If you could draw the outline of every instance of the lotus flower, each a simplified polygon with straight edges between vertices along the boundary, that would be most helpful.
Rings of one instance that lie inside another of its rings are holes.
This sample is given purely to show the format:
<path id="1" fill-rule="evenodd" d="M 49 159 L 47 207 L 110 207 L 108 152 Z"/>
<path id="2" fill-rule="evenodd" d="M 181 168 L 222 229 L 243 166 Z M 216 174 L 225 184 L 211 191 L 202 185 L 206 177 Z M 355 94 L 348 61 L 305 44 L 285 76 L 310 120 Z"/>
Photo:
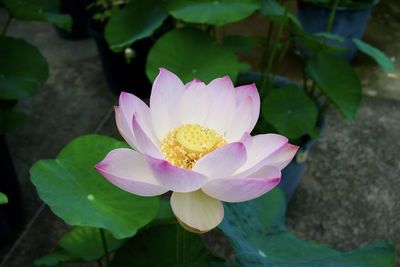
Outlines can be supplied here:
<path id="1" fill-rule="evenodd" d="M 196 79 L 185 85 L 176 75 L 162 68 L 154 82 L 150 99 L 150 108 L 138 98 L 128 93 L 120 93 L 119 106 L 115 107 L 116 124 L 122 136 L 133 149 L 123 148 L 112 150 L 95 168 L 112 183 L 121 189 L 140 196 L 157 196 L 172 190 L 170 202 L 174 214 L 185 228 L 195 232 L 206 232 L 217 226 L 224 218 L 224 209 L 221 202 L 240 202 L 254 199 L 273 189 L 280 181 L 282 170 L 292 159 L 299 147 L 289 144 L 286 137 L 274 134 L 249 135 L 259 118 L 260 98 L 255 84 L 234 87 L 229 77 L 218 78 L 206 84 Z"/>

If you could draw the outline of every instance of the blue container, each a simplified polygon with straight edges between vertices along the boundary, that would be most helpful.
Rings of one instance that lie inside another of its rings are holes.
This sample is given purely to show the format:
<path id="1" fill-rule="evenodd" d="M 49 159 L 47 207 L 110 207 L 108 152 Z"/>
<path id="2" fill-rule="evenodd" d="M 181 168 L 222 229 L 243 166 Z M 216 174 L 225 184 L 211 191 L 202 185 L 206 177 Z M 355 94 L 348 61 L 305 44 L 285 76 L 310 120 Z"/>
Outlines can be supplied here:
<path id="1" fill-rule="evenodd" d="M 346 60 L 351 61 L 354 57 L 357 51 L 357 48 L 351 39 L 356 38 L 362 39 L 366 29 L 373 6 L 377 4 L 380 0 L 374 0 L 374 2 L 367 6 L 355 8 L 337 8 L 336 13 L 332 27 L 331 32 L 341 36 L 344 38 L 343 42 L 333 40 L 329 40 L 328 44 L 342 47 L 347 50 L 343 52 L 337 52 L 337 54 Z M 303 30 L 309 33 L 316 33 L 325 32 L 331 10 L 331 8 L 311 3 L 300 1 L 298 3 L 298 8 L 297 15 L 303 27 Z"/>
<path id="2" fill-rule="evenodd" d="M 318 139 L 309 139 L 303 144 L 301 146 L 293 160 L 282 170 L 282 175 L 281 180 L 279 186 L 284 193 L 287 203 L 290 201 L 299 183 L 304 171 L 309 153 L 315 144 Z M 324 126 L 324 118 L 325 117 L 321 116 L 318 122 L 318 126 L 321 130 L 320 134 L 321 134 Z"/>
<path id="3" fill-rule="evenodd" d="M 306 161 L 309 153 L 312 148 L 318 139 L 314 139 L 306 138 L 297 153 L 295 157 L 282 171 L 282 175 L 281 180 L 279 186 L 285 195 L 287 203 L 290 201 L 299 183 L 304 171 L 306 165 Z M 236 84 L 241 85 L 249 84 L 254 82 L 257 83 L 261 81 L 263 74 L 256 72 L 247 72 L 239 75 L 238 80 Z M 284 77 L 279 76 L 275 76 L 274 84 L 279 87 L 288 86 L 297 86 L 300 90 L 301 86 L 299 84 Z M 324 119 L 323 114 L 320 117 L 317 126 L 321 129 L 320 133 L 321 135 L 324 125 Z"/>

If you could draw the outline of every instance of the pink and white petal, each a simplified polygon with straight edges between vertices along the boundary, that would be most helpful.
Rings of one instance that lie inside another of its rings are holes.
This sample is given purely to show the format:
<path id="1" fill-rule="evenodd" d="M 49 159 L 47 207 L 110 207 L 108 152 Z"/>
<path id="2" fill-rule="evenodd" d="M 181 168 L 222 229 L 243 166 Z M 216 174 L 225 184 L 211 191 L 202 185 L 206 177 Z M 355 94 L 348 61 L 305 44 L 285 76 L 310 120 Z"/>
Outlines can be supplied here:
<path id="1" fill-rule="evenodd" d="M 257 122 L 259 117 L 260 109 L 260 97 L 257 89 L 255 83 L 247 85 L 241 86 L 235 88 L 236 92 L 238 106 L 245 98 L 250 97 L 253 101 L 252 112 L 252 116 L 251 129 L 253 129 Z"/>
<path id="2" fill-rule="evenodd" d="M 247 161 L 243 164 L 241 168 L 235 172 L 235 176 L 247 176 L 255 172 L 265 165 L 266 158 L 276 151 L 280 149 L 285 146 L 288 142 L 287 138 L 281 135 L 273 134 L 264 134 L 260 135 L 254 136 L 252 142 L 250 146 L 246 147 L 247 153 Z"/>
<path id="3" fill-rule="evenodd" d="M 204 82 L 197 78 L 196 78 L 191 81 L 185 84 L 185 88 L 188 89 L 199 87 L 201 87 L 205 86 Z"/>
<path id="4" fill-rule="evenodd" d="M 227 76 L 215 79 L 208 84 L 206 89 L 209 93 L 210 100 L 209 111 L 205 124 L 206 127 L 216 130 L 220 134 L 224 135 L 226 131 L 232 120 L 236 106 L 236 95 L 231 79 Z"/>
<path id="5" fill-rule="evenodd" d="M 181 193 L 173 192 L 171 199 L 171 206 L 174 213 L 177 218 L 186 225 L 195 230 L 202 233 L 206 232 L 211 230 L 220 224 L 223 219 L 224 215 L 224 211 L 222 203 L 218 200 L 204 194 L 201 190 L 198 190 L 193 192 L 187 193 Z"/>
<path id="6" fill-rule="evenodd" d="M 210 103 L 210 99 L 204 83 L 198 80 L 194 80 L 189 83 L 186 87 L 187 88 L 182 97 L 180 105 L 180 120 L 182 124 L 198 124 L 203 125 L 207 117 Z"/>
<path id="7" fill-rule="evenodd" d="M 132 94 L 124 92 L 121 92 L 119 99 L 119 106 L 122 113 L 129 126 L 131 126 L 131 123 L 133 115 L 136 114 L 138 123 L 146 134 L 152 141 L 153 143 L 157 145 L 160 143 L 154 134 L 154 132 L 151 120 L 150 111 L 149 107 L 140 99 Z"/>
<path id="8" fill-rule="evenodd" d="M 160 185 L 154 177 L 147 165 L 143 156 L 137 152 L 133 150 L 125 148 L 120 148 L 110 151 L 103 160 L 95 166 L 96 170 L 100 172 L 105 178 L 118 187 L 131 193 L 142 196 L 153 196 L 163 194 L 169 190 Z"/>
<path id="9" fill-rule="evenodd" d="M 204 175 L 194 171 L 186 169 L 171 165 L 168 161 L 164 160 L 157 159 L 146 155 L 146 160 L 154 176 L 162 186 L 172 191 L 179 192 L 191 192 L 196 190 L 200 188 L 207 182 L 208 178 Z"/>
<path id="10" fill-rule="evenodd" d="M 249 149 L 252 144 L 253 138 L 250 134 L 249 132 L 245 132 L 239 141 L 245 145 L 246 149 L 247 149 L 248 147 Z"/>
<path id="11" fill-rule="evenodd" d="M 181 80 L 174 74 L 163 68 L 160 68 L 160 71 L 153 84 L 150 100 L 150 112 L 154 131 L 159 140 L 162 140 L 168 132 L 179 124 L 179 111 L 180 109 L 179 104 L 185 89 L 185 87 Z"/>
<path id="12" fill-rule="evenodd" d="M 280 183 L 281 173 L 278 168 L 266 166 L 250 177 L 232 178 L 234 177 L 216 179 L 210 180 L 202 189 L 207 195 L 225 202 L 238 202 L 247 201 L 259 197 L 272 189 Z"/>
<path id="13" fill-rule="evenodd" d="M 247 97 L 247 98 L 243 100 L 235 110 L 233 119 L 228 128 L 225 135 L 225 139 L 229 142 L 233 142 L 238 141 L 242 137 L 245 132 L 251 132 L 254 126 L 252 125 L 253 107 L 253 101 L 251 97 Z"/>
<path id="14" fill-rule="evenodd" d="M 199 160 L 196 164 L 193 169 L 195 171 L 203 174 L 210 178 L 225 177 L 229 176 L 242 166 L 246 161 L 247 156 L 246 151 L 245 145 L 239 142 L 236 142 L 225 145 L 206 155 Z"/>
<path id="15" fill-rule="evenodd" d="M 270 155 L 270 156 L 265 159 L 265 164 L 267 165 L 276 167 L 282 170 L 284 168 L 290 163 L 295 156 L 299 148 L 298 146 L 294 145 L 288 143 L 283 147 Z"/>
<path id="16" fill-rule="evenodd" d="M 115 116 L 117 127 L 121 135 L 130 146 L 136 150 L 138 150 L 138 147 L 136 139 L 132 129 L 131 123 L 127 121 L 121 111 L 121 107 L 116 106 L 115 109 Z"/>
<path id="17" fill-rule="evenodd" d="M 132 128 L 136 139 L 137 147 L 143 154 L 149 155 L 153 157 L 161 159 L 164 158 L 161 152 L 158 147 L 154 144 L 141 127 L 138 122 L 139 118 L 135 115 L 133 115 L 132 120 Z"/>

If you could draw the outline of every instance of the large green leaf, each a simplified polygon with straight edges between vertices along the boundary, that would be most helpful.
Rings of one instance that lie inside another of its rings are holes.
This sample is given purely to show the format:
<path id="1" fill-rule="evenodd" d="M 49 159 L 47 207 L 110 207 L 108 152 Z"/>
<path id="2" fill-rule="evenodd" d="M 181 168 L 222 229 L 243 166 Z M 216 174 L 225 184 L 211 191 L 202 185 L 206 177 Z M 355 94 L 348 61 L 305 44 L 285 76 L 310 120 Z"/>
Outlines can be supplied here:
<path id="1" fill-rule="evenodd" d="M 169 200 L 161 199 L 160 202 L 158 212 L 153 222 L 155 224 L 165 223 L 173 221 L 175 221 L 175 216 L 173 213 Z"/>
<path id="2" fill-rule="evenodd" d="M 312 56 L 307 60 L 305 69 L 309 77 L 315 81 L 321 90 L 340 111 L 347 118 L 355 118 L 361 99 L 362 94 L 361 89 L 361 83 L 357 75 L 350 64 L 348 62 L 341 58 L 325 52 L 321 52 Z"/>
<path id="3" fill-rule="evenodd" d="M 34 265 L 37 266 L 59 266 L 64 263 L 69 262 L 77 261 L 80 260 L 71 255 L 63 249 L 57 248 L 51 253 L 45 256 L 39 258 L 34 261 Z"/>
<path id="4" fill-rule="evenodd" d="M 72 19 L 69 15 L 59 14 L 59 0 L 3 0 L 6 8 L 14 17 L 21 20 L 34 21 L 39 21 L 52 23 L 66 30 L 70 30 L 72 23 Z"/>
<path id="5" fill-rule="evenodd" d="M 318 110 L 315 103 L 310 98 L 302 89 L 294 87 L 283 87 L 269 91 L 263 100 L 262 109 L 262 113 L 264 120 L 270 124 L 281 134 L 293 139 L 298 138 L 312 131 L 316 127 L 318 116 Z"/>
<path id="6" fill-rule="evenodd" d="M 239 62 L 235 54 L 231 49 L 227 49 L 218 44 L 205 33 L 201 31 L 187 28 L 173 30 L 161 37 L 158 41 L 152 48 L 147 59 L 146 72 L 150 80 L 154 80 L 160 67 L 164 67 L 178 75 L 183 81 L 187 82 L 196 77 L 208 82 L 215 78 L 229 75 L 234 82 L 240 70 L 241 71 L 249 66 Z"/>
<path id="7" fill-rule="evenodd" d="M 258 44 L 262 44 L 262 42 L 265 42 L 264 38 L 258 37 L 249 36 L 233 35 L 229 35 L 224 37 L 223 42 L 224 47 L 229 48 L 233 51 L 237 53 L 245 53 L 249 52 Z"/>
<path id="8" fill-rule="evenodd" d="M 63 263 L 77 261 L 94 261 L 100 259 L 104 256 L 104 249 L 100 233 L 100 229 L 89 227 L 74 227 L 71 231 L 62 237 L 58 244 L 57 248 L 50 254 L 40 258 L 35 261 L 36 266 L 56 266 Z M 126 240 L 115 239 L 108 230 L 103 230 L 108 252 L 113 252 L 123 245 Z"/>
<path id="9" fill-rule="evenodd" d="M 0 192 L 0 205 L 3 204 L 7 204 L 8 202 L 8 198 L 5 194 Z"/>
<path id="10" fill-rule="evenodd" d="M 0 108 L 0 134 L 5 134 L 13 130 L 19 126 L 23 123 L 24 123 L 27 117 L 24 113 L 11 109 L 1 110 Z"/>
<path id="11" fill-rule="evenodd" d="M 114 149 L 127 146 L 126 144 L 109 137 L 97 135 L 87 135 L 75 139 L 63 149 L 55 160 L 40 160 L 31 169 L 31 179 L 36 187 L 40 197 L 52 210 L 58 216 L 71 225 L 97 227 L 107 229 L 117 238 L 122 238 L 133 236 L 137 230 L 147 224 L 156 216 L 159 203 L 159 197 L 140 197 L 126 192 L 114 186 L 94 170 L 94 166 L 103 159 L 108 152 Z"/>
<path id="12" fill-rule="evenodd" d="M 188 264 L 183 267 L 241 267 L 240 265 L 234 262 L 229 262 L 207 261 L 209 262 L 204 262 L 198 263 Z"/>
<path id="13" fill-rule="evenodd" d="M 0 99 L 16 99 L 33 95 L 36 91 L 38 87 L 46 81 L 48 77 L 48 65 L 46 59 L 41 54 L 38 49 L 21 39 L 3 36 L 0 36 Z"/>
<path id="14" fill-rule="evenodd" d="M 186 22 L 216 25 L 221 25 L 241 20 L 251 15 L 255 11 L 260 8 L 260 0 L 167 0 L 167 8 L 170 14 L 175 18 Z"/>
<path id="15" fill-rule="evenodd" d="M 303 241 L 287 229 L 284 224 L 286 204 L 283 193 L 278 189 L 274 189 L 273 191 L 255 200 L 237 204 L 225 204 L 225 217 L 219 228 L 228 236 L 235 251 L 237 260 L 242 266 L 257 267 L 261 266 L 270 267 L 338 267 L 391 267 L 395 266 L 395 254 L 393 246 L 384 241 L 379 242 L 348 252 L 343 253 L 323 245 L 307 241 Z"/>
<path id="16" fill-rule="evenodd" d="M 353 37 L 353 41 L 359 50 L 366 54 L 376 61 L 383 70 L 389 72 L 393 72 L 395 67 L 393 61 L 386 55 L 382 51 L 359 39 Z"/>
<path id="17" fill-rule="evenodd" d="M 326 32 L 320 32 L 316 33 L 313 33 L 312 35 L 318 38 L 322 39 L 323 42 L 330 41 L 335 41 L 340 43 L 344 41 L 344 40 L 343 36 L 334 33 Z"/>
<path id="18" fill-rule="evenodd" d="M 105 37 L 112 50 L 120 50 L 130 45 L 137 40 L 150 36 L 156 29 L 160 27 L 167 15 L 165 10 L 163 1 L 155 0 L 141 0 L 137 1 L 133 1 L 122 9 L 115 9 L 105 29 Z"/>
<path id="19" fill-rule="evenodd" d="M 168 225 L 163 225 L 155 226 L 141 232 L 125 244 L 121 249 L 117 251 L 110 267 L 132 267 L 130 266 L 140 267 L 177 266 L 176 239 L 177 241 L 177 224 L 170 224 Z M 192 263 L 208 261 L 214 259 L 214 258 L 206 249 L 199 235 L 185 231 L 184 235 L 185 253 L 184 257 L 187 264 Z"/>
<path id="20" fill-rule="evenodd" d="M 347 48 L 340 46 L 340 36 L 329 33 L 322 32 L 313 34 L 305 32 L 300 29 L 296 29 L 298 30 L 293 31 L 293 37 L 296 43 L 302 49 L 299 51 L 305 53 L 306 56 L 312 55 L 321 52 L 325 52 L 329 53 L 336 52 L 345 52 Z M 333 40 L 336 41 L 332 43 L 325 40 Z"/>
<path id="21" fill-rule="evenodd" d="M 100 229 L 96 228 L 88 227 L 76 227 L 63 237 L 59 242 L 59 246 L 71 255 L 78 258 L 82 259 L 86 261 L 92 261 L 100 259 L 104 254 L 104 250 L 100 233 Z M 107 246 L 108 251 L 111 252 L 117 250 L 126 240 L 120 239 L 115 239 L 108 230 L 103 230 L 104 235 Z"/>
<path id="22" fill-rule="evenodd" d="M 271 19 L 279 22 L 283 22 L 286 19 L 287 19 L 300 29 L 302 28 L 302 26 L 300 22 L 297 18 L 292 12 L 288 11 L 287 12 L 286 16 L 288 17 L 286 18 L 285 17 L 285 8 L 279 4 L 276 0 L 262 0 L 261 5 L 260 13 L 264 16 L 265 16 Z"/>

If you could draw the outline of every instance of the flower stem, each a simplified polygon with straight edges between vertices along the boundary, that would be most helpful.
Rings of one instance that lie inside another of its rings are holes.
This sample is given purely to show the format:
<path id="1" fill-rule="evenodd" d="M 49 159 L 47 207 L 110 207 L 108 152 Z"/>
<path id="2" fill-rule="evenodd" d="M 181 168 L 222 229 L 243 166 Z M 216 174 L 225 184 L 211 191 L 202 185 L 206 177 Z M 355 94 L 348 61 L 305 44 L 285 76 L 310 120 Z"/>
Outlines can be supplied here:
<path id="1" fill-rule="evenodd" d="M 10 14 L 8 14 L 8 17 L 4 26 L 1 33 L 1 36 L 5 36 L 6 33 L 11 23 L 13 16 Z"/>
<path id="2" fill-rule="evenodd" d="M 328 23 L 326 28 L 326 32 L 331 32 L 334 20 L 336 13 L 337 8 L 339 3 L 339 0 L 334 0 L 334 1 L 329 17 Z"/>
<path id="3" fill-rule="evenodd" d="M 271 83 L 270 73 L 274 62 L 275 57 L 278 51 L 278 43 L 281 38 L 282 33 L 288 19 L 288 15 L 289 11 L 288 9 L 290 4 L 293 1 L 289 0 L 284 6 L 284 10 L 283 21 L 282 20 L 277 31 L 277 34 L 275 39 L 272 44 L 272 51 L 269 57 L 269 58 L 265 72 L 266 76 L 267 74 L 267 79 L 265 79 L 262 85 L 262 87 L 265 91 L 266 84 L 267 86 L 266 82 Z"/>
<path id="4" fill-rule="evenodd" d="M 108 250 L 107 244 L 104 231 L 102 228 L 99 228 L 100 234 L 101 239 L 104 252 L 106 261 L 106 266 L 108 266 L 110 262 Z"/>
<path id="5" fill-rule="evenodd" d="M 267 32 L 267 36 L 266 41 L 262 49 L 261 58 L 260 56 L 259 63 L 259 71 L 262 73 L 266 67 L 266 65 L 268 61 L 266 60 L 269 54 L 270 44 L 271 44 L 272 34 L 274 30 L 274 25 L 273 21 L 269 21 L 269 24 Z M 261 79 L 261 84 L 264 85 L 266 81 L 266 75 L 263 75 Z"/>
<path id="6" fill-rule="evenodd" d="M 182 266 L 186 264 L 186 255 L 185 251 L 186 247 L 185 241 L 186 243 L 185 234 L 185 230 L 178 222 L 177 227 L 177 239 L 176 250 L 177 262 L 178 266 Z"/>

